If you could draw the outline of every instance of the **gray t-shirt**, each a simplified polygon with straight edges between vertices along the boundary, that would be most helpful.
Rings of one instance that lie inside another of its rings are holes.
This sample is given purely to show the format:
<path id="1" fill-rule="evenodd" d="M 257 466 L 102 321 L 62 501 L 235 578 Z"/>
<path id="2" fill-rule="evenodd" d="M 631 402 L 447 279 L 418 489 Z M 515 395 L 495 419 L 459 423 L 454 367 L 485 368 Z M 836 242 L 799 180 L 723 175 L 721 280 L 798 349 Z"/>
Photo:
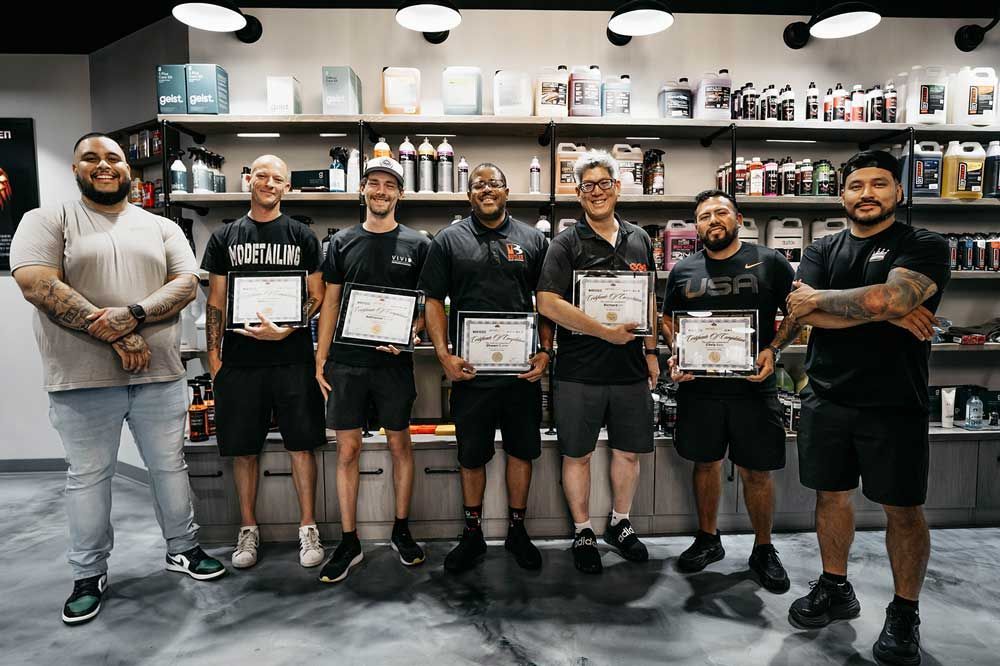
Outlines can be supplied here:
<path id="1" fill-rule="evenodd" d="M 96 211 L 79 200 L 30 211 L 23 216 L 12 241 L 10 259 L 12 271 L 31 265 L 51 266 L 61 270 L 65 282 L 97 307 L 125 306 L 141 301 L 164 285 L 168 275 L 198 274 L 197 263 L 183 232 L 174 222 L 130 205 L 119 215 L 110 215 Z M 34 322 L 35 337 L 43 360 L 45 389 L 50 392 L 77 389 L 122 386 L 177 380 L 186 374 L 179 353 L 180 330 L 179 317 L 141 326 L 136 330 L 146 341 L 152 353 L 148 371 L 136 374 L 126 373 L 117 354 L 109 344 L 61 326 L 36 310 Z"/>

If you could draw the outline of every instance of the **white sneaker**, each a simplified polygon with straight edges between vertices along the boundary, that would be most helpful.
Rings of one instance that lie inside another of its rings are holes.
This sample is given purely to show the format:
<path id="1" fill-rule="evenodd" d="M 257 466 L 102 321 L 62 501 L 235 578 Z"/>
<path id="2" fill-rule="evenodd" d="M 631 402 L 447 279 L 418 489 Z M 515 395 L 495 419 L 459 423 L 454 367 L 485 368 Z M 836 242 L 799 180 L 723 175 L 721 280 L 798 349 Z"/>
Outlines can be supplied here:
<path id="1" fill-rule="evenodd" d="M 319 565 L 323 560 L 325 556 L 325 552 L 321 542 L 317 527 L 313 525 L 299 527 L 300 551 L 299 557 L 301 566 L 306 567 L 314 567 Z"/>
<path id="2" fill-rule="evenodd" d="M 260 541 L 259 529 L 256 525 L 248 527 L 241 527 L 238 535 L 236 547 L 231 557 L 232 565 L 236 568 L 247 568 L 256 564 L 257 560 L 257 552 Z"/>

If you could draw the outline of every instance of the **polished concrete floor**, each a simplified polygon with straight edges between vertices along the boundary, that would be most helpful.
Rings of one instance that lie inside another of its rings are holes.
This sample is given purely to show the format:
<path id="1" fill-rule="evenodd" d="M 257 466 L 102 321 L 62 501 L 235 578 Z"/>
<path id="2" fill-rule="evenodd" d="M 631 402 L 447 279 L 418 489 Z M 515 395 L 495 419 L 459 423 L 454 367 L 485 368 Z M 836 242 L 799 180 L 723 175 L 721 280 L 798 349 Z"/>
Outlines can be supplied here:
<path id="1" fill-rule="evenodd" d="M 121 478 L 114 481 L 114 519 L 117 545 L 110 562 L 110 589 L 101 615 L 89 625 L 67 628 L 58 613 L 73 584 L 64 558 L 66 527 L 62 504 L 61 474 L 0 475 L 0 664 L 371 664 L 375 665 L 524 664 L 683 664 L 805 666 L 817 664 L 867 664 L 893 590 L 881 532 L 858 533 L 849 572 L 863 606 L 862 617 L 818 631 L 797 631 L 787 623 L 787 605 L 805 592 L 819 570 L 814 534 L 778 535 L 775 542 L 793 581 L 791 592 L 778 596 L 763 591 L 745 570 L 752 536 L 725 536 L 727 558 L 699 574 L 684 577 L 675 570 L 675 558 L 690 543 L 688 537 L 648 539 L 652 561 L 634 566 L 605 551 L 603 576 L 585 578 L 573 569 L 567 541 L 542 544 L 545 563 L 541 572 L 524 573 L 496 546 L 478 571 L 459 576 L 445 575 L 440 565 L 451 544 L 429 543 L 427 564 L 406 570 L 386 546 L 367 546 L 365 562 L 342 585 L 319 585 L 316 571 L 299 567 L 296 544 L 264 545 L 258 566 L 205 584 L 162 569 L 162 546 L 146 487 Z M 934 531 L 933 553 L 921 603 L 924 664 L 1000 664 L 1000 529 Z M 228 549 L 212 548 L 211 553 L 225 558 Z"/>

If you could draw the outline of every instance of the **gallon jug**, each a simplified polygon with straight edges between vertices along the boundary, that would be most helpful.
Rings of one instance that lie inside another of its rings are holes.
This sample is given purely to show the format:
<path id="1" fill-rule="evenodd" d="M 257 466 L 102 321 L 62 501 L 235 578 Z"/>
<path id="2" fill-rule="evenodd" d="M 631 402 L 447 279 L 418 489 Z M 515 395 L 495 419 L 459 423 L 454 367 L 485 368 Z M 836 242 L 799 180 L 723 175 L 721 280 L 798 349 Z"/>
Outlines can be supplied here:
<path id="1" fill-rule="evenodd" d="M 813 243 L 821 238 L 838 233 L 848 228 L 847 218 L 829 218 L 827 219 L 818 219 L 813 221 L 811 225 L 811 240 Z"/>
<path id="2" fill-rule="evenodd" d="M 986 152 L 979 143 L 950 141 L 944 156 L 942 173 L 942 198 L 967 199 L 980 199 L 983 195 L 983 179 L 986 156 Z"/>
<path id="3" fill-rule="evenodd" d="M 906 121 L 911 123 L 932 124 L 944 124 L 947 120 L 949 78 L 942 67 L 934 66 L 924 68 L 916 65 L 911 72 L 907 102 Z"/>
<path id="4" fill-rule="evenodd" d="M 631 116 L 631 83 L 629 75 L 625 74 L 616 79 L 608 78 L 603 85 L 602 96 L 602 115 L 614 117 Z"/>
<path id="5" fill-rule="evenodd" d="M 991 197 L 995 198 L 1000 197 L 1000 141 L 991 141 L 986 154 L 985 169 L 983 192 L 984 197 Z"/>
<path id="6" fill-rule="evenodd" d="M 718 74 L 712 73 L 706 73 L 698 85 L 695 101 L 694 118 L 699 119 L 707 119 L 726 120 L 730 119 L 730 94 L 732 86 L 732 81 L 728 69 L 721 69 Z"/>
<path id="7" fill-rule="evenodd" d="M 535 93 L 535 115 L 542 117 L 568 117 L 569 81 L 569 72 L 567 66 L 561 65 L 557 67 L 547 67 L 543 69 L 537 81 Z"/>
<path id="8" fill-rule="evenodd" d="M 621 182 L 621 194 L 643 194 L 643 152 L 640 146 L 627 144 L 615 144 L 611 152 L 612 157 L 616 159 L 619 169 L 619 178 Z"/>
<path id="9" fill-rule="evenodd" d="M 682 78 L 678 81 L 668 81 L 661 88 L 658 94 L 658 109 L 660 118 L 691 118 L 692 108 L 692 95 L 690 87 L 686 78 Z"/>
<path id="10" fill-rule="evenodd" d="M 797 269 L 800 261 L 803 248 L 803 224 L 801 218 L 786 218 L 782 219 L 774 217 L 769 220 L 767 230 L 767 246 L 783 254 L 791 264 L 793 268 Z"/>
<path id="11" fill-rule="evenodd" d="M 498 116 L 532 116 L 532 89 L 531 78 L 526 72 L 507 70 L 496 70 L 494 78 L 493 98 L 494 108 L 494 114 Z"/>
<path id="12" fill-rule="evenodd" d="M 557 167 L 556 171 L 557 175 L 556 194 L 575 194 L 576 189 L 576 185 L 574 173 L 574 165 L 576 161 L 582 154 L 586 152 L 586 146 L 581 144 L 579 146 L 573 143 L 559 143 L 557 147 Z"/>
<path id="13" fill-rule="evenodd" d="M 442 93 L 443 111 L 445 115 L 482 115 L 483 98 L 481 69 L 477 67 L 452 66 L 444 68 L 442 78 Z"/>
<path id="14" fill-rule="evenodd" d="M 943 154 L 941 144 L 925 141 L 915 144 L 913 163 L 915 171 L 913 197 L 939 197 L 941 193 L 941 173 Z M 909 153 L 909 147 L 908 142 L 903 150 L 901 159 L 904 190 L 909 194 L 909 170 L 911 161 Z"/>
<path id="15" fill-rule="evenodd" d="M 415 68 L 399 67 L 384 67 L 382 73 L 383 110 L 384 114 L 418 114 L 420 110 L 420 91 L 421 85 L 420 70 Z"/>
<path id="16" fill-rule="evenodd" d="M 956 124 L 968 124 L 976 126 L 987 126 L 995 123 L 995 99 L 997 83 L 996 71 L 991 67 L 982 67 L 972 68 L 965 66 L 959 71 L 954 80 L 949 112 L 949 122 Z"/>
<path id="17" fill-rule="evenodd" d="M 759 244 L 760 240 L 759 230 L 754 219 L 752 218 L 743 218 L 741 228 L 739 231 L 739 238 L 742 242 L 755 244 Z"/>
<path id="18" fill-rule="evenodd" d="M 694 223 L 677 220 L 669 220 L 663 233 L 666 265 L 666 270 L 671 270 L 678 261 L 697 251 L 698 240 L 697 231 Z"/>
<path id="19" fill-rule="evenodd" d="M 597 65 L 574 67 L 570 80 L 569 116 L 597 117 L 601 116 L 601 72 Z"/>

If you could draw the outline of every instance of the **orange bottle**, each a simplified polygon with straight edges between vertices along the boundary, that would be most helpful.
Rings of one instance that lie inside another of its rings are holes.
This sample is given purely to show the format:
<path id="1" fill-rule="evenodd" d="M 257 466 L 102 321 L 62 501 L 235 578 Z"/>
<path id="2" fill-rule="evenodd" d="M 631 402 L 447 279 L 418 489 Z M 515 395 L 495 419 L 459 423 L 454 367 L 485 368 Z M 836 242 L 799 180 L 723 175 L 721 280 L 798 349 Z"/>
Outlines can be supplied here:
<path id="1" fill-rule="evenodd" d="M 189 380 L 188 384 L 193 388 L 194 394 L 193 400 L 188 412 L 189 440 L 192 442 L 202 442 L 209 439 L 208 428 L 207 407 L 203 400 L 198 380 Z"/>

